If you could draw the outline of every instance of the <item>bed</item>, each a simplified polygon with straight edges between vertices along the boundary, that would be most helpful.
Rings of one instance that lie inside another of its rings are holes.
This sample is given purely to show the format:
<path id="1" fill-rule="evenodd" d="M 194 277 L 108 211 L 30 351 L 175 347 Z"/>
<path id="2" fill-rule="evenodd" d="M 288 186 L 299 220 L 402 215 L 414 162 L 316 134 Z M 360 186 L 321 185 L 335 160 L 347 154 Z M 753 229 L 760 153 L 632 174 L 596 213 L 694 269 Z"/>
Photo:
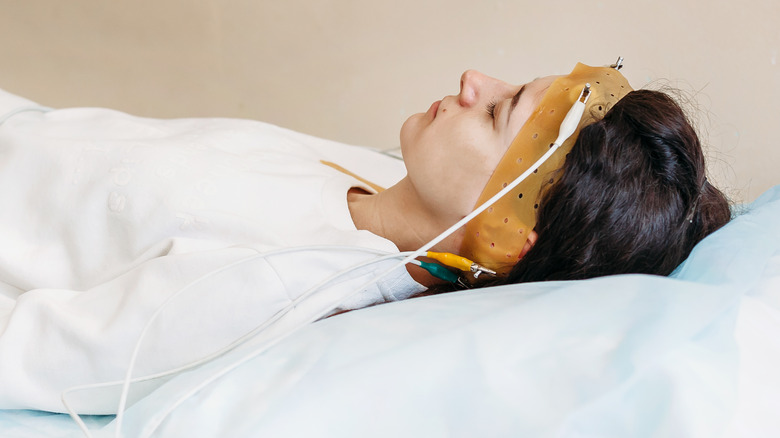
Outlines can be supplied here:
<path id="1" fill-rule="evenodd" d="M 135 400 L 123 413 L 121 435 L 129 437 L 269 436 L 292 437 L 414 436 L 427 437 L 518 436 L 595 437 L 622 436 L 751 437 L 780 435 L 780 375 L 780 220 L 780 185 L 767 191 L 753 203 L 738 208 L 732 222 L 700 243 L 685 262 L 670 276 L 620 275 L 583 281 L 538 283 L 487 288 L 395 302 L 344 313 L 304 326 L 277 342 L 251 341 L 215 360 L 166 380 Z M 0 410 L 0 434 L 4 437 L 76 437 L 84 435 L 69 415 L 27 410 Z M 113 415 L 83 417 L 94 437 L 114 436 L 118 420 Z"/>

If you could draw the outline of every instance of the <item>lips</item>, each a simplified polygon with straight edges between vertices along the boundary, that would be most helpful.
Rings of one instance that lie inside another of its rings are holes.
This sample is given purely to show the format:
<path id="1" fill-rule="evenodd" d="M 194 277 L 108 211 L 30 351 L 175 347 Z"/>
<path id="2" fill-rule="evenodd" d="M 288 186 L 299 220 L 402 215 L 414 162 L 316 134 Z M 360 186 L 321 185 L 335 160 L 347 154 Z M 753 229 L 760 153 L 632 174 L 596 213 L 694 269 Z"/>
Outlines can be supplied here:
<path id="1" fill-rule="evenodd" d="M 433 102 L 426 114 L 431 118 L 431 120 L 435 119 L 436 116 L 440 105 L 441 104 L 441 100 L 440 100 Z"/>

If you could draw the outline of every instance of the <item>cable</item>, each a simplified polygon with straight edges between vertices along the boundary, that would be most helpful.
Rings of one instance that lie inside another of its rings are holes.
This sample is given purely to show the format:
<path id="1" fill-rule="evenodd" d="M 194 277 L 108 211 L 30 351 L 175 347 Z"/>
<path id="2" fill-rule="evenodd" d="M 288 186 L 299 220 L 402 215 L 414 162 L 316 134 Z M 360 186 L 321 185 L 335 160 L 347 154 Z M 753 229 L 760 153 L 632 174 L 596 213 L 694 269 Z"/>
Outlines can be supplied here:
<path id="1" fill-rule="evenodd" d="M 460 270 L 466 272 L 471 272 L 474 274 L 474 278 L 478 278 L 482 273 L 486 273 L 489 275 L 495 276 L 496 272 L 480 265 L 464 257 L 450 253 L 444 253 L 429 251 L 425 254 L 428 257 L 438 261 L 443 264 Z"/>
<path id="2" fill-rule="evenodd" d="M 434 246 L 439 243 L 465 224 L 488 208 L 518 185 L 537 169 L 575 132 L 583 113 L 590 94 L 590 84 L 586 84 L 578 98 L 567 113 L 559 129 L 559 135 L 548 151 L 539 158 L 535 163 L 508 185 L 469 214 L 417 250 L 412 252 L 397 264 L 357 288 L 314 318 L 309 320 L 308 323 L 315 321 L 326 314 L 332 309 L 337 308 L 348 299 L 377 282 L 391 273 L 425 254 Z M 168 415 L 190 397 L 202 389 L 242 364 L 261 354 L 291 334 L 287 333 L 276 337 L 249 354 L 219 371 L 189 391 L 166 410 L 149 431 L 147 437 L 159 427 Z"/>
<path id="3" fill-rule="evenodd" d="M 388 253 L 359 247 L 326 247 L 321 249 L 358 250 L 384 255 L 377 258 L 359 263 L 336 273 L 319 282 L 294 300 L 286 307 L 248 333 L 239 338 L 228 346 L 206 357 L 196 361 L 196 365 L 188 365 L 187 368 L 192 368 L 211 361 L 220 357 L 239 346 L 287 314 L 301 302 L 309 297 L 335 279 L 341 276 L 363 267 L 389 259 L 401 257 L 404 253 Z M 121 424 L 129 389 L 130 380 L 140 346 L 148 328 L 160 312 L 160 308 L 165 306 L 173 299 L 171 295 L 158 309 L 147 322 L 137 341 L 124 382 L 116 419 L 116 438 L 121 437 Z M 245 262 L 260 258 L 261 254 L 246 260 L 240 261 L 218 270 L 214 274 L 233 268 Z M 193 283 L 178 291 L 173 295 L 178 295 L 193 284 Z M 285 250 L 279 250 L 272 255 L 276 255 L 291 251 Z M 199 282 L 209 277 L 210 273 L 196 281 Z M 297 248 L 298 251 L 314 249 L 310 248 Z M 336 308 L 332 307 L 327 310 L 326 314 Z M 356 295 L 351 293 L 350 297 Z"/>
<path id="4" fill-rule="evenodd" d="M 560 126 L 558 136 L 549 149 L 534 164 L 509 184 L 469 214 L 423 246 L 405 258 L 395 266 L 381 274 L 373 281 L 378 281 L 385 276 L 427 252 L 434 246 L 442 241 L 492 205 L 512 190 L 536 170 L 576 131 L 585 109 L 585 104 L 589 98 L 591 85 L 586 83 L 577 99 L 566 114 Z M 359 289 L 370 286 L 370 281 Z"/>
<path id="5" fill-rule="evenodd" d="M 583 113 L 590 91 L 590 84 L 586 84 L 577 100 L 572 106 L 561 124 L 558 137 L 547 152 L 512 182 L 476 209 L 419 249 L 407 255 L 404 259 L 394 266 L 368 281 L 335 303 L 308 320 L 308 324 L 326 315 L 350 298 L 408 263 L 422 263 L 415 260 L 482 212 L 517 186 L 544 163 L 576 130 Z M 291 334 L 291 331 L 278 336 L 239 360 L 225 367 L 189 391 L 166 410 L 149 432 L 153 433 L 166 417 L 183 402 L 209 384 L 249 360 L 259 355 Z M 191 284 L 178 291 L 161 305 L 146 324 L 136 345 L 126 377 L 123 383 L 123 391 L 117 416 L 116 435 L 121 437 L 121 421 L 132 371 L 140 344 L 151 322 L 174 296 L 178 296 L 184 290 L 188 289 Z M 299 302 L 305 299 L 329 282 L 330 277 L 309 290 L 295 300 L 291 304 L 255 329 L 251 333 L 264 328 L 288 313 Z M 243 260 L 211 273 L 199 279 L 195 283 L 203 280 L 210 276 L 248 260 Z M 389 258 L 395 258 L 402 254 L 392 254 Z M 354 269 L 348 269 L 339 273 L 349 272 Z M 375 259 L 365 263 L 376 263 Z M 254 257 L 267 257 L 267 255 L 259 255 Z M 77 421 L 80 425 L 84 422 Z"/>
<path id="6" fill-rule="evenodd" d="M 180 397 L 156 418 L 157 419 L 151 427 L 147 426 L 147 433 L 142 437 L 149 437 L 162 423 L 167 417 L 183 403 L 202 389 L 248 361 L 258 356 L 288 337 L 295 332 L 289 331 L 278 335 L 241 358 L 219 370 Z M 360 287 L 352 293 L 332 304 L 313 316 L 304 321 L 301 326 L 308 325 L 322 318 L 334 309 L 339 307 L 343 302 L 365 289 L 365 287 Z M 364 284 L 370 285 L 376 282 L 372 280 Z"/>
<path id="7" fill-rule="evenodd" d="M 52 108 L 41 106 L 27 106 L 25 107 L 21 107 L 11 111 L 1 116 L 0 117 L 0 126 L 9 119 L 14 116 L 20 113 L 30 111 L 38 111 L 46 113 L 55 110 Z"/>
<path id="8" fill-rule="evenodd" d="M 175 374 L 211 361 L 223 355 L 247 341 L 258 332 L 263 330 L 293 309 L 302 300 L 318 290 L 334 279 L 359 268 L 391 258 L 397 258 L 405 253 L 398 253 L 388 254 L 384 252 L 361 247 L 346 247 L 324 246 L 322 247 L 302 247 L 281 249 L 270 253 L 260 254 L 243 259 L 202 276 L 178 291 L 173 295 L 179 295 L 194 285 L 203 281 L 214 275 L 250 261 L 284 253 L 302 251 L 314 249 L 323 250 L 356 250 L 370 252 L 377 254 L 385 254 L 384 256 L 357 264 L 332 275 L 311 288 L 309 292 L 297 298 L 293 302 L 256 328 L 239 338 L 229 345 L 210 355 L 180 367 L 140 378 L 131 379 L 133 383 Z M 91 385 L 69 389 L 68 391 L 108 386 L 123 383 L 123 390 L 120 400 L 121 409 L 117 413 L 117 434 L 119 434 L 129 387 L 128 378 L 131 376 L 138 350 L 148 328 L 160 312 L 173 300 L 174 296 L 171 296 L 159 307 L 155 313 L 147 322 L 137 342 L 125 380 Z"/>
<path id="9" fill-rule="evenodd" d="M 458 283 L 459 277 L 454 273 L 442 266 L 434 263 L 422 262 L 423 261 L 414 260 L 410 262 L 421 267 L 427 271 L 432 275 L 437 278 L 451 283 Z"/>
<path id="10" fill-rule="evenodd" d="M 121 384 L 122 388 L 116 420 L 117 424 L 117 437 L 120 433 L 123 413 L 125 409 L 130 384 L 159 378 L 178 373 L 196 367 L 220 357 L 239 346 L 293 309 L 301 301 L 337 278 L 360 268 L 389 259 L 401 257 L 407 253 L 391 253 L 362 247 L 322 245 L 316 246 L 285 248 L 250 256 L 209 272 L 194 280 L 171 295 L 159 306 L 145 324 L 135 344 L 124 380 L 77 386 L 66 389 L 61 395 L 61 399 L 68 413 L 77 424 L 84 435 L 91 438 L 91 433 L 79 416 L 68 403 L 66 398 L 67 394 L 76 391 L 114 386 Z M 305 293 L 291 302 L 288 306 L 227 346 L 205 357 L 173 369 L 141 377 L 132 378 L 132 372 L 143 340 L 150 326 L 161 312 L 177 297 L 193 286 L 202 282 L 213 276 L 251 261 L 292 252 L 308 251 L 311 250 L 328 250 L 359 251 L 373 253 L 382 256 L 377 258 L 361 262 L 334 274 L 323 280 L 311 288 Z M 247 248 L 256 252 L 255 248 Z"/>

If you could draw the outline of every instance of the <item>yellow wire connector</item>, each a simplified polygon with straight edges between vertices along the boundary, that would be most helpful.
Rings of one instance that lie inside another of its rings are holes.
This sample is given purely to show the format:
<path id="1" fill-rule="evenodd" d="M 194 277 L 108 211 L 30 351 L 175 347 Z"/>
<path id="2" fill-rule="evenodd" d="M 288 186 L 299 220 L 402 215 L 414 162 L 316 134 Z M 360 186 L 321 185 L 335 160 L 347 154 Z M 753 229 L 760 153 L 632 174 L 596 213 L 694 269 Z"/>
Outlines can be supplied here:
<path id="1" fill-rule="evenodd" d="M 426 256 L 435 260 L 447 266 L 455 268 L 465 272 L 471 272 L 474 274 L 474 278 L 478 278 L 483 273 L 490 275 L 495 276 L 496 272 L 480 265 L 464 257 L 449 253 L 443 253 L 428 251 Z"/>

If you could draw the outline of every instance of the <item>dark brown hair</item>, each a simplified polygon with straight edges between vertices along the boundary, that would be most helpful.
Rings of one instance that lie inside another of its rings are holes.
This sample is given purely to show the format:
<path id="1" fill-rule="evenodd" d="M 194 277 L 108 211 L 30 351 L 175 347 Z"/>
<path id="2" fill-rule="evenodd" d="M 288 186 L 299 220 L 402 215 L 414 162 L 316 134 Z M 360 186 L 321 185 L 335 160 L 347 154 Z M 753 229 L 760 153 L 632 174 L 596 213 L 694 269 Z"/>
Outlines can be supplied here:
<path id="1" fill-rule="evenodd" d="M 536 243 L 516 265 L 503 283 L 579 279 L 622 273 L 669 274 L 688 256 L 696 243 L 728 222 L 731 216 L 728 201 L 722 193 L 706 180 L 704 158 L 698 136 L 678 104 L 663 91 L 639 90 L 628 94 L 611 108 L 603 119 L 582 129 L 554 183 L 544 190 L 540 200 L 535 231 L 539 234 Z"/>

